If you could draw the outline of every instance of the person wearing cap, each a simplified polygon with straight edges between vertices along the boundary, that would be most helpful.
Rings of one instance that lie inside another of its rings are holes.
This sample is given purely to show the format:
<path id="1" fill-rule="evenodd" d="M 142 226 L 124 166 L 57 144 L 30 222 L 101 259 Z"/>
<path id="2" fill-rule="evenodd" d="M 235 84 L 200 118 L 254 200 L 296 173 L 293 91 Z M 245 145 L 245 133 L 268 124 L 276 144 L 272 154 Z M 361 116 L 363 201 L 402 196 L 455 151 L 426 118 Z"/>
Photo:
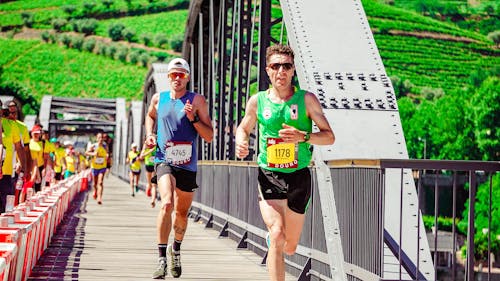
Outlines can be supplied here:
<path id="1" fill-rule="evenodd" d="M 44 152 L 44 143 L 42 140 L 42 128 L 39 124 L 35 124 L 31 130 L 31 138 L 29 146 L 30 150 L 31 158 L 33 162 L 31 174 L 31 181 L 34 182 L 33 188 L 35 192 L 41 191 L 42 187 L 42 176 L 44 175 L 45 161 L 46 156 Z"/>
<path id="2" fill-rule="evenodd" d="M 139 189 L 138 185 L 139 183 L 139 179 L 141 171 L 141 164 L 142 158 L 140 157 L 140 153 L 138 149 L 138 145 L 136 143 L 132 143 L 131 145 L 131 149 L 128 153 L 127 157 L 126 158 L 126 163 L 129 164 L 130 171 L 129 172 L 129 181 L 131 189 L 131 196 L 134 197 L 136 191 L 137 193 Z"/>
<path id="3" fill-rule="evenodd" d="M 29 178 L 32 170 L 33 160 L 32 162 L 30 150 L 29 148 L 30 136 L 28 128 L 26 124 L 19 120 L 19 109 L 17 104 L 13 99 L 7 103 L 8 109 L 8 113 L 7 118 L 13 121 L 17 126 L 19 130 L 20 134 L 21 144 L 24 150 L 26 158 L 26 163 L 27 167 L 24 170 L 25 177 Z M 21 164 L 18 157 L 14 168 L 15 172 L 15 175 L 12 180 L 14 186 L 17 181 L 21 168 Z M 16 189 L 15 191 L 16 195 L 16 199 L 21 198 L 20 194 L 21 190 Z"/>
<path id="4" fill-rule="evenodd" d="M 93 192 L 93 198 L 96 199 L 98 204 L 102 204 L 102 199 L 104 187 L 103 185 L 104 175 L 106 171 L 106 164 L 108 156 L 108 152 L 103 143 L 102 133 L 96 133 L 96 139 L 98 141 L 94 144 L 89 146 L 88 150 L 85 153 L 85 155 L 92 157 L 90 165 L 92 170 L 94 191 Z"/>
<path id="5" fill-rule="evenodd" d="M 292 49 L 287 45 L 276 44 L 267 48 L 266 55 L 266 72 L 270 80 L 272 87 L 253 95 L 247 102 L 245 114 L 236 131 L 236 156 L 243 159 L 249 155 L 249 137 L 258 121 L 259 127 L 259 145 L 257 162 L 259 166 L 257 189 L 261 214 L 268 231 L 266 241 L 268 245 L 267 266 L 270 280 L 285 280 L 285 264 L 284 255 L 293 255 L 299 242 L 305 218 L 305 213 L 310 201 L 312 184 L 309 166 L 312 158 L 311 145 L 329 145 L 334 143 L 335 137 L 317 97 L 312 93 L 295 88 L 292 83 L 294 72 L 294 54 Z M 318 128 L 317 132 L 312 132 L 312 121 Z"/>
<path id="6" fill-rule="evenodd" d="M 12 177 L 14 173 L 14 167 L 13 163 L 17 153 L 17 156 L 21 164 L 20 172 L 23 172 L 27 166 L 26 163 L 26 158 L 24 149 L 21 144 L 20 133 L 16 122 L 7 118 L 1 117 L 2 137 L 2 142 L 4 150 L 2 148 L 3 160 L 1 170 L 2 170 L 0 182 L 0 213 L 5 212 L 6 202 L 7 195 L 15 195 L 14 186 L 12 183 Z M 0 106 L 4 111 L 5 109 L 2 102 L 0 100 Z"/>
<path id="7" fill-rule="evenodd" d="M 184 59 L 176 58 L 169 62 L 167 69 L 167 74 L 170 87 L 170 91 L 163 92 L 154 94 L 149 105 L 145 120 L 146 137 L 145 144 L 150 148 L 157 146 L 155 161 L 158 189 L 161 199 L 161 205 L 157 221 L 157 238 L 159 253 L 158 267 L 153 274 L 153 279 L 163 279 L 167 274 L 167 251 L 170 258 L 170 272 L 175 279 L 182 274 L 180 250 L 188 222 L 187 215 L 193 199 L 194 191 L 198 186 L 196 182 L 197 161 L 198 157 L 197 149 L 198 135 L 207 142 L 211 142 L 213 137 L 212 122 L 209 115 L 208 106 L 204 96 L 187 90 L 187 85 L 190 79 L 190 66 Z M 174 242 L 168 246 L 168 238 L 173 227 L 174 233 Z M 176 214 L 172 224 L 172 212 Z M 155 121 L 158 125 L 154 127 Z"/>

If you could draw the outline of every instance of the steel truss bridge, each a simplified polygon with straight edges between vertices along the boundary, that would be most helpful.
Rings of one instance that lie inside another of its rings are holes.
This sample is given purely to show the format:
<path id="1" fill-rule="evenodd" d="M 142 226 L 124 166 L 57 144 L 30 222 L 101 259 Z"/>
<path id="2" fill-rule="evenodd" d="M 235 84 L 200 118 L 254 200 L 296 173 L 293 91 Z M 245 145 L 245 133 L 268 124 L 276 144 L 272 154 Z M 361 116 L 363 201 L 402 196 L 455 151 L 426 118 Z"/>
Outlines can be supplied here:
<path id="1" fill-rule="evenodd" d="M 287 257 L 287 270 L 302 280 L 437 280 L 438 234 L 429 246 L 421 215 L 419 195 L 424 187 L 418 176 L 426 169 L 436 174 L 435 198 L 438 203 L 438 176 L 444 169 L 455 176 L 465 173 L 470 186 L 477 186 L 477 171 L 490 176 L 500 170 L 500 163 L 452 161 L 409 160 L 393 87 L 386 73 L 360 0 L 321 1 L 263 0 L 191 0 L 183 48 L 183 55 L 190 63 L 192 71 L 190 89 L 206 96 L 216 132 L 212 143 L 199 142 L 200 158 L 198 181 L 200 185 L 191 212 L 192 217 L 220 231 L 220 235 L 238 241 L 238 248 L 247 248 L 261 255 L 265 264 L 267 250 L 264 239 L 266 231 L 257 206 L 255 151 L 256 131 L 251 137 L 252 153 L 243 161 L 235 159 L 234 136 L 236 127 L 243 117 L 246 102 L 251 94 L 269 87 L 265 66 L 265 50 L 269 45 L 280 42 L 291 45 L 295 52 L 296 82 L 300 87 L 316 94 L 336 136 L 335 145 L 314 147 L 313 184 L 313 198 L 296 256 Z M 107 101 L 65 101 L 72 105 L 62 108 L 60 99 L 43 100 L 40 117 L 54 133 L 68 122 L 57 119 L 66 111 L 80 112 L 85 107 L 98 115 L 97 120 L 75 121 L 69 122 L 83 130 L 99 126 L 114 133 L 113 172 L 127 179 L 128 168 L 123 164 L 131 142 L 142 143 L 144 138 L 144 114 L 154 93 L 168 90 L 165 64 L 154 63 L 145 79 L 143 101 L 133 101 L 128 111 L 122 99 Z M 465 266 L 465 280 L 474 280 L 474 256 L 468 255 Z M 474 239 L 468 239 L 467 252 L 473 253 Z M 471 220 L 468 237 L 473 237 L 475 229 Z M 475 188 L 470 188 L 469 199 L 474 202 Z M 451 186 L 454 195 L 459 186 L 454 180 Z M 474 217 L 474 204 L 469 209 L 469 218 Z M 453 257 L 453 280 L 456 274 L 456 261 Z M 91 109 L 84 102 L 91 102 Z"/>

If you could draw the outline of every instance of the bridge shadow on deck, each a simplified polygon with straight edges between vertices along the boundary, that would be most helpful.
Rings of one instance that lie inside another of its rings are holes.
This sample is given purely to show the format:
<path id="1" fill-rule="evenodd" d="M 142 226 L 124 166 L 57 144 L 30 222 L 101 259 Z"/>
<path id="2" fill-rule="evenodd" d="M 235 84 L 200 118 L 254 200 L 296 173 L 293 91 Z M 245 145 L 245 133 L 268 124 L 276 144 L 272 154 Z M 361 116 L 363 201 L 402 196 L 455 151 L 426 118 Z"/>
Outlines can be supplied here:
<path id="1" fill-rule="evenodd" d="M 87 201 L 87 192 L 83 192 L 76 196 L 62 220 L 50 242 L 50 244 L 38 261 L 28 280 L 32 281 L 45 280 L 78 280 L 78 274 L 80 262 L 80 258 L 84 250 L 85 242 L 85 227 L 87 219 L 80 215 L 85 212 Z"/>
<path id="2" fill-rule="evenodd" d="M 151 208 L 149 199 L 142 190 L 134 197 L 130 197 L 130 188 L 127 183 L 114 176 L 105 178 L 104 187 L 103 205 L 98 205 L 87 192 L 76 197 L 51 241 L 50 245 L 39 260 L 30 277 L 29 281 L 50 280 L 150 280 L 157 263 L 156 229 L 155 225 L 159 207 Z M 194 222 L 191 218 L 182 247 L 183 280 L 193 281 L 197 280 L 210 281 L 222 280 L 243 281 L 269 280 L 265 266 L 260 265 L 262 258 L 248 250 L 237 250 L 237 242 L 227 238 L 220 238 L 217 231 L 205 228 L 205 224 Z M 287 275 L 287 280 L 297 280 L 294 277 Z M 170 275 L 165 279 L 172 279 Z"/>

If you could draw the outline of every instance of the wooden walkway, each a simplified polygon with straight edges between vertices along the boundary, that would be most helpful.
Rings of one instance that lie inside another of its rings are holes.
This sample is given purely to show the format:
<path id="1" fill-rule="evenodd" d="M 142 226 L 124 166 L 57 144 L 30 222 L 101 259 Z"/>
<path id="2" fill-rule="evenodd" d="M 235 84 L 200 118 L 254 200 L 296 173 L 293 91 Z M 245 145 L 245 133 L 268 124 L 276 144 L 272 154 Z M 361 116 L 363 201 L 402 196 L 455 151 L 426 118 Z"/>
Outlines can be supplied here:
<path id="1" fill-rule="evenodd" d="M 152 280 L 151 275 L 157 264 L 158 252 L 156 244 L 156 229 L 155 224 L 158 208 L 150 208 L 149 200 L 142 191 L 131 198 L 129 185 L 113 175 L 104 180 L 105 187 L 102 205 L 98 205 L 88 192 L 75 199 L 65 218 L 53 238 L 51 244 L 41 257 L 30 277 L 30 281 L 48 280 Z M 261 258 L 249 250 L 236 250 L 236 242 L 226 238 L 218 238 L 218 232 L 204 228 L 203 224 L 195 223 L 190 218 L 188 229 L 182 247 L 182 255 L 183 273 L 180 280 L 245 280 L 269 280 L 266 268 L 260 265 Z M 291 276 L 287 276 L 287 280 L 297 280 Z M 165 279 L 174 279 L 170 275 Z"/>

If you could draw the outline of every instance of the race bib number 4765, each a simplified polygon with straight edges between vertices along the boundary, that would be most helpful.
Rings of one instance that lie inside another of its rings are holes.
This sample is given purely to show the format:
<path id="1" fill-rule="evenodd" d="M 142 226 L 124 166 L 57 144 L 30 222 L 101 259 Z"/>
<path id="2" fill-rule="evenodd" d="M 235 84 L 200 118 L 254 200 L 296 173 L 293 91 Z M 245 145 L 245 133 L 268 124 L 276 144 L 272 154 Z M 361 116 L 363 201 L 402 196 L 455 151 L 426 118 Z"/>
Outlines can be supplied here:
<path id="1" fill-rule="evenodd" d="M 176 165 L 182 165 L 187 164 L 191 162 L 192 152 L 192 142 L 174 141 L 168 141 L 165 146 L 165 154 L 167 163 L 170 163 Z"/>
<path id="2" fill-rule="evenodd" d="M 297 168 L 298 166 L 297 156 L 296 149 L 296 144 L 292 143 L 288 143 L 284 142 L 282 138 L 267 138 L 267 163 L 268 167 L 281 168 Z"/>

